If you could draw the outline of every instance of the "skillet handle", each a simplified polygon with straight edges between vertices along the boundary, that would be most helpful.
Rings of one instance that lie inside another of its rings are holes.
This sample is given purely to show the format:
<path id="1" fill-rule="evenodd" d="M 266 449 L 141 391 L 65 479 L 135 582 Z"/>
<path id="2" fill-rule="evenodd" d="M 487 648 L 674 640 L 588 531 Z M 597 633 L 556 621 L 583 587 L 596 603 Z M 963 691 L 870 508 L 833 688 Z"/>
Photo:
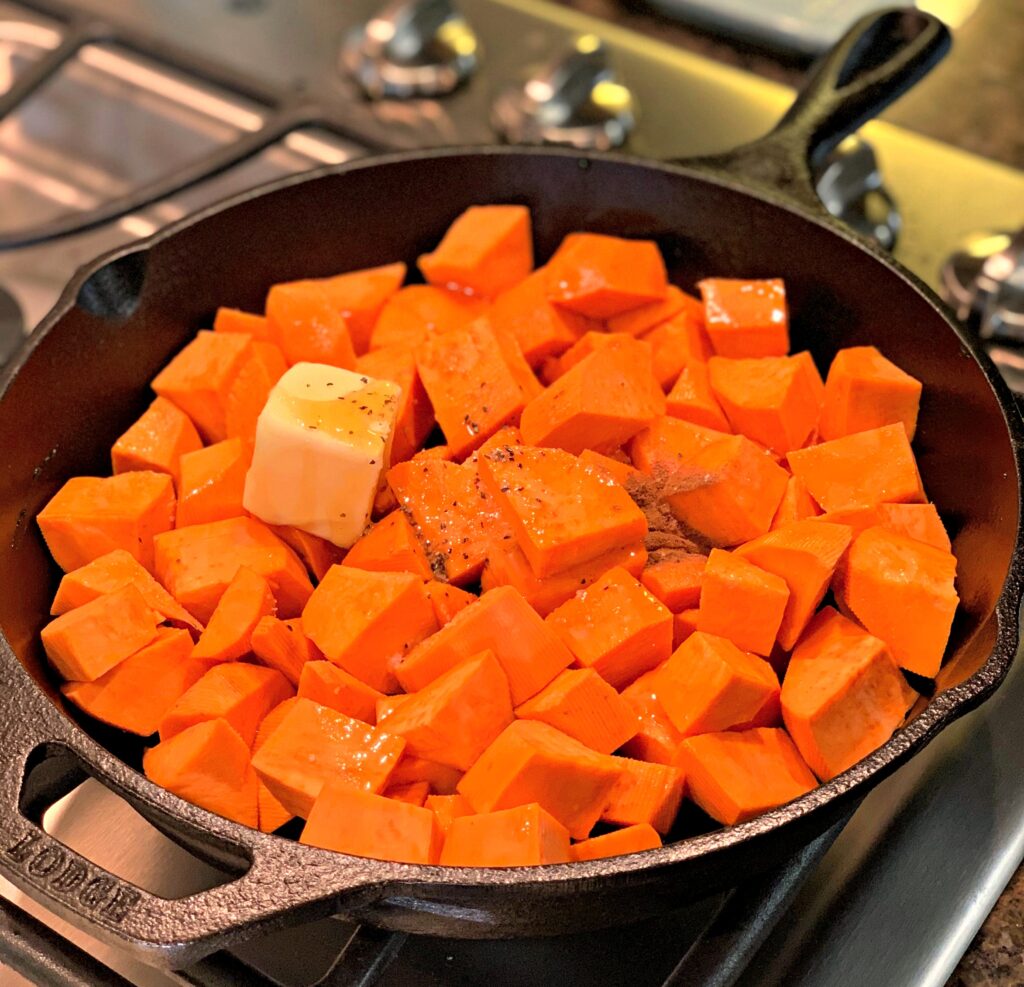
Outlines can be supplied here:
<path id="1" fill-rule="evenodd" d="M 701 158 L 691 164 L 728 174 L 761 191 L 773 191 L 796 204 L 813 209 L 818 215 L 826 212 L 815 191 L 812 171 L 842 140 L 889 105 L 926 74 L 945 56 L 952 42 L 947 25 L 930 14 L 908 8 L 889 8 L 868 15 L 857 21 L 811 71 L 797 98 L 777 126 L 766 136 L 724 154 Z"/>

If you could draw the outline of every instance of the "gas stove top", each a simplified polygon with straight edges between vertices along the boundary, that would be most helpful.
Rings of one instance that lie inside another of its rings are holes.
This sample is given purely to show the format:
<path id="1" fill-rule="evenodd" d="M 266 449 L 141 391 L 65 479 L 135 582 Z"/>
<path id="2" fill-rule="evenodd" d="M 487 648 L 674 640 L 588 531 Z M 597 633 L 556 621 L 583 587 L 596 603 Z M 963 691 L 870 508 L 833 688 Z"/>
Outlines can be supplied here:
<path id="1" fill-rule="evenodd" d="M 384 149 L 544 138 L 662 158 L 711 153 L 759 136 L 780 116 L 792 94 L 780 86 L 532 0 L 423 0 L 379 16 L 380 0 L 321 3 L 310 0 L 0 0 L 0 354 L 44 315 L 77 265 L 229 194 L 274 178 Z M 46 983 L 437 984 L 512 983 L 826 985 L 877 983 L 893 987 L 943 984 L 1024 853 L 1024 669 L 1017 667 L 994 700 L 950 729 L 866 800 L 847 824 L 811 845 L 782 872 L 653 922 L 586 936 L 511 943 L 467 943 L 380 934 L 334 919 L 272 936 L 169 977 L 97 943 L 2 885 L 1 983 L 13 982 L 12 968 Z M 821 170 L 819 190 L 832 211 L 895 248 L 896 257 L 937 288 L 944 262 L 970 233 L 1003 230 L 1024 198 L 1024 175 L 877 121 Z M 184 896 L 226 879 L 173 845 L 95 782 L 87 782 L 47 813 L 46 826 L 59 839 L 127 878 L 168 897 Z M 539 107 L 557 106 L 555 134 Z"/>

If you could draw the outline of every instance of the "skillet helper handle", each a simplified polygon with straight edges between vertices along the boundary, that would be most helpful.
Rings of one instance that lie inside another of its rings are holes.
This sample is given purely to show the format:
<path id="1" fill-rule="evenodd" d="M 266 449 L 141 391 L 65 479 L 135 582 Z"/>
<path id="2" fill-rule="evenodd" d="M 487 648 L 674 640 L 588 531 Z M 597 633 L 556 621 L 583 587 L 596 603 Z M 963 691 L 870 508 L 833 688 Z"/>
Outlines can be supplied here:
<path id="1" fill-rule="evenodd" d="M 794 203 L 814 210 L 818 215 L 826 212 L 815 191 L 812 169 L 830 154 L 840 142 L 889 105 L 923 77 L 944 57 L 951 45 L 950 31 L 942 21 L 927 13 L 909 8 L 888 8 L 860 18 L 813 68 L 789 110 L 770 134 L 730 152 L 697 160 L 696 164 L 732 174 L 762 190 L 774 191 Z"/>

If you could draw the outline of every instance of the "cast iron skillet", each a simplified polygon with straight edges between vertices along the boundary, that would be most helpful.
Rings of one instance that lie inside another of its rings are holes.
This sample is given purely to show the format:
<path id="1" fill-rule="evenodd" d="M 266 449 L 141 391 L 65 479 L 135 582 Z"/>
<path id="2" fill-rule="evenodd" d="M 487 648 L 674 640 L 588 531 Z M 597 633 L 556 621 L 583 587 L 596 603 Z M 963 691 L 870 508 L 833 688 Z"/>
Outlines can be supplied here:
<path id="1" fill-rule="evenodd" d="M 552 934 L 634 920 L 728 886 L 779 863 L 846 813 L 875 785 L 955 719 L 985 699 L 1006 675 L 1017 646 L 1021 586 L 1020 473 L 1022 424 L 1008 392 L 992 366 L 921 282 L 827 216 L 813 192 L 808 166 L 924 74 L 949 47 L 943 24 L 920 13 L 889 11 L 860 21 L 826 58 L 773 134 L 729 155 L 681 164 L 655 164 L 617 156 L 509 148 L 460 149 L 388 156 L 289 179 L 196 215 L 81 270 L 0 384 L 0 586 L 0 765 L 0 874 L 89 932 L 144 954 L 153 963 L 179 967 L 246 935 L 340 911 L 394 929 L 462 938 Z M 88 732 L 63 708 L 36 641 L 58 577 L 32 520 L 38 510 L 69 475 L 106 473 L 110 444 L 148 404 L 146 382 L 222 304 L 257 310 L 270 283 L 414 258 L 434 244 L 452 219 L 469 204 L 518 201 L 532 207 L 539 258 L 547 257 L 567 232 L 585 229 L 658 240 L 675 282 L 690 288 L 701 275 L 785 276 L 791 304 L 794 349 L 809 348 L 822 366 L 842 346 L 873 343 L 925 384 L 916 446 L 926 486 L 954 535 L 963 605 L 937 695 L 886 746 L 815 792 L 748 823 L 675 842 L 655 851 L 600 861 L 526 869 L 445 869 L 342 856 L 257 833 L 185 803 L 148 782 L 137 770 L 139 747 L 90 723 Z M 88 774 L 100 780 L 181 844 L 238 875 L 233 882 L 182 900 L 164 901 L 102 870 L 41 832 L 40 810 Z"/>

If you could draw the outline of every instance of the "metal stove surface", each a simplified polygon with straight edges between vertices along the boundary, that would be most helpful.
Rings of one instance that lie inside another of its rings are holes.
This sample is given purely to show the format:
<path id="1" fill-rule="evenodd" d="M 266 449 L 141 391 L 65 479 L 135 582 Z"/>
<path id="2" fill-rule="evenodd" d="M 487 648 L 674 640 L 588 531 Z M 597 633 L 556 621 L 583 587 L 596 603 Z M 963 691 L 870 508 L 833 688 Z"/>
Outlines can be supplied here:
<path id="1" fill-rule="evenodd" d="M 68 46 L 66 38 L 85 27 L 94 32 L 16 112 L 0 122 L 0 236 L 10 239 L 41 222 L 64 223 L 144 186 L 153 187 L 264 132 L 271 137 L 243 162 L 94 228 L 0 253 L 0 290 L 16 302 L 26 329 L 38 322 L 78 264 L 221 197 L 273 178 L 376 149 L 490 141 L 489 107 L 497 91 L 589 31 L 605 39 L 615 71 L 632 90 L 639 116 L 627 150 L 660 159 L 716 151 L 759 135 L 776 119 L 792 95 L 784 88 L 533 0 L 461 0 L 460 6 L 481 38 L 481 68 L 466 86 L 442 100 L 369 102 L 335 68 L 343 34 L 376 10 L 373 0 L 331 4 L 259 0 L 86 0 L 73 4 L 36 0 L 28 7 L 0 0 L 0 95 Z M 344 982 L 421 983 L 666 983 L 691 943 L 710 927 L 735 959 L 711 951 L 675 972 L 675 983 L 826 985 L 837 984 L 942 985 L 1024 853 L 1024 669 L 1018 666 L 994 700 L 959 723 L 872 794 L 837 838 L 818 844 L 773 884 L 726 901 L 716 898 L 641 928 L 567 940 L 502 945 L 393 940 L 385 971 L 373 965 L 382 948 L 339 919 L 265 940 L 242 952 L 244 960 L 280 983 Z M 935 286 L 941 262 L 967 233 L 1010 226 L 1024 213 L 1024 175 L 880 122 L 864 127 L 904 221 L 896 256 Z M 62 840 L 133 881 L 169 897 L 189 894 L 224 878 L 175 847 L 96 783 L 88 782 L 48 812 L 47 827 Z M 5 886 L 0 891 L 139 985 L 177 983 L 74 931 Z M 730 931 L 746 902 L 782 921 L 757 953 L 765 925 L 747 921 L 739 941 Z M 243 982 L 215 965 L 203 971 L 204 982 Z M 331 968 L 351 939 L 348 964 Z M 115 36 L 96 29 L 99 18 L 113 26 Z M 0 983 L 14 983 L 14 973 L 0 970 Z M 293 112 L 315 103 L 323 113 Z"/>

